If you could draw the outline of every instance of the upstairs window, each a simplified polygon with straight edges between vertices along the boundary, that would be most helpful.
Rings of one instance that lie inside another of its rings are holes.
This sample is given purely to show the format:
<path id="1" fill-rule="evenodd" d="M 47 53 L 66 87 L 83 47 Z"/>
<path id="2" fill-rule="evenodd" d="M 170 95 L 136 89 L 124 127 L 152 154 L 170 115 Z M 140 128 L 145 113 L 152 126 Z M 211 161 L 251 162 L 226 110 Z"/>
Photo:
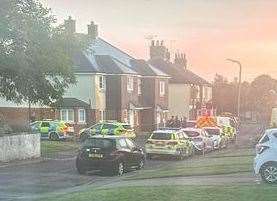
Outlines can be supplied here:
<path id="1" fill-rule="evenodd" d="M 160 93 L 160 95 L 162 98 L 165 94 L 165 82 L 164 81 L 160 81 L 159 87 L 160 91 L 159 89 Z"/>
<path id="2" fill-rule="evenodd" d="M 106 89 L 105 88 L 105 78 L 102 74 L 100 77 L 99 75 L 99 88 L 102 90 Z"/>
<path id="3" fill-rule="evenodd" d="M 129 76 L 128 75 L 127 82 L 127 91 L 133 91 L 134 80 L 133 77 Z"/>

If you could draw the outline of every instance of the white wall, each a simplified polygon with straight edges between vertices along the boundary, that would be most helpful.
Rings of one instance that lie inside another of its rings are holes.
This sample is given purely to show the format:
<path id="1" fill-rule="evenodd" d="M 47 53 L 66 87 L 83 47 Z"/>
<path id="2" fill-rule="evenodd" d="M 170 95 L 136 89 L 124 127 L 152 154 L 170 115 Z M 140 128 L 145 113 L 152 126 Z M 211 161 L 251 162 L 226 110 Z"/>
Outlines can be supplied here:
<path id="1" fill-rule="evenodd" d="M 178 115 L 179 117 L 180 118 L 185 116 L 185 117 L 189 118 L 189 114 L 190 94 L 190 86 L 185 84 L 169 84 L 169 117 Z"/>
<path id="2" fill-rule="evenodd" d="M 23 135 L 0 136 L 0 161 L 5 161 L 3 162 L 14 160 L 21 160 L 40 157 L 41 153 L 40 148 L 40 134 L 21 134 Z"/>

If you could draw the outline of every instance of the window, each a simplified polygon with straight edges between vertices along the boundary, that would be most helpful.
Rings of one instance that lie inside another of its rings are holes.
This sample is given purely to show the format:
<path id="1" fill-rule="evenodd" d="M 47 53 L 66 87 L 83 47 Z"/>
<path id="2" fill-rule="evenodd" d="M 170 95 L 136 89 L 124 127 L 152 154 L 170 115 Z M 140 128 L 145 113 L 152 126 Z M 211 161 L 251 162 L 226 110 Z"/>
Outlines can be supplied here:
<path id="1" fill-rule="evenodd" d="M 49 127 L 50 126 L 49 122 L 42 122 L 41 125 L 41 127 Z"/>
<path id="2" fill-rule="evenodd" d="M 105 89 L 105 78 L 102 74 L 100 77 L 99 75 L 99 88 L 101 89 Z"/>
<path id="3" fill-rule="evenodd" d="M 133 77 L 129 76 L 127 79 L 127 91 L 133 91 L 133 81 L 134 83 Z"/>
<path id="4" fill-rule="evenodd" d="M 172 138 L 172 133 L 153 133 L 153 136 L 152 134 L 151 139 L 160 140 L 171 140 Z"/>
<path id="5" fill-rule="evenodd" d="M 86 114 L 85 109 L 79 109 L 78 112 L 78 122 L 81 123 L 85 123 L 86 121 Z"/>
<path id="6" fill-rule="evenodd" d="M 269 141 L 269 137 L 266 135 L 265 135 L 260 139 L 259 143 L 264 143 Z"/>
<path id="7" fill-rule="evenodd" d="M 142 93 L 141 83 L 141 79 L 138 78 L 137 85 L 138 83 L 138 95 L 141 95 Z"/>
<path id="8" fill-rule="evenodd" d="M 131 140 L 127 139 L 126 138 L 126 142 L 128 146 L 131 150 L 135 148 L 136 146 Z"/>
<path id="9" fill-rule="evenodd" d="M 126 139 L 119 139 L 119 141 L 118 141 L 121 148 L 128 148 L 127 144 L 125 140 Z"/>
<path id="10" fill-rule="evenodd" d="M 62 121 L 69 122 L 74 122 L 74 110 L 72 109 L 62 109 L 60 112 L 60 118 Z"/>
<path id="11" fill-rule="evenodd" d="M 165 94 L 165 82 L 164 81 L 160 81 L 160 86 L 159 84 L 160 92 L 160 96 L 164 96 Z"/>

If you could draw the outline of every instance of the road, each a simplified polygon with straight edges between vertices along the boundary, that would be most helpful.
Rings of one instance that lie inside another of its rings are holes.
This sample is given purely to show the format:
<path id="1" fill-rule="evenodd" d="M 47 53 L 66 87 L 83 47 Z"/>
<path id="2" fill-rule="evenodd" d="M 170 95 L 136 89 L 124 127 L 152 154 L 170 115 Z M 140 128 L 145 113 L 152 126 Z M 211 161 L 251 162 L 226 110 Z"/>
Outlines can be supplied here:
<path id="1" fill-rule="evenodd" d="M 236 183 L 244 183 L 255 182 L 256 178 L 251 174 L 247 173 L 236 175 L 219 175 L 200 177 L 201 176 L 172 178 L 154 179 L 130 181 L 123 180 L 124 178 L 137 173 L 135 172 L 131 172 L 122 177 L 106 177 L 98 174 L 82 175 L 78 174 L 75 168 L 75 157 L 72 155 L 64 155 L 62 156 L 54 156 L 46 159 L 42 159 L 20 163 L 5 164 L 0 165 L 0 200 L 33 200 L 38 199 L 41 195 L 52 192 L 61 193 L 77 191 L 84 188 L 89 184 L 90 184 L 96 188 L 103 187 L 112 187 L 136 185 L 153 185 L 166 184 L 170 185 L 175 184 L 183 184 L 181 185 L 192 184 L 222 184 L 223 182 Z M 244 146 L 249 143 L 250 136 L 255 128 L 255 126 L 248 126 L 243 127 L 240 137 L 238 146 Z M 169 163 L 165 160 L 155 160 L 147 162 L 146 169 L 151 169 L 159 167 Z M 169 162 L 175 163 L 179 162 L 173 160 Z"/>

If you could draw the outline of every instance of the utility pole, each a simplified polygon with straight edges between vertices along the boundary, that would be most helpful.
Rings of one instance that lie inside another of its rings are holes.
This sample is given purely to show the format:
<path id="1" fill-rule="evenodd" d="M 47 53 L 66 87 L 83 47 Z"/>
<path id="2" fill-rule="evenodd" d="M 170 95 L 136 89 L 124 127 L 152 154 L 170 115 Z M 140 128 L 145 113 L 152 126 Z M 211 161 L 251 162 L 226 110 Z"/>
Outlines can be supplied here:
<path id="1" fill-rule="evenodd" d="M 239 66 L 239 78 L 238 89 L 237 104 L 237 113 L 239 120 L 240 118 L 240 110 L 241 94 L 241 80 L 242 70 L 242 66 L 240 62 L 240 61 L 235 60 L 231 59 L 226 59 L 229 61 L 235 63 Z"/>

